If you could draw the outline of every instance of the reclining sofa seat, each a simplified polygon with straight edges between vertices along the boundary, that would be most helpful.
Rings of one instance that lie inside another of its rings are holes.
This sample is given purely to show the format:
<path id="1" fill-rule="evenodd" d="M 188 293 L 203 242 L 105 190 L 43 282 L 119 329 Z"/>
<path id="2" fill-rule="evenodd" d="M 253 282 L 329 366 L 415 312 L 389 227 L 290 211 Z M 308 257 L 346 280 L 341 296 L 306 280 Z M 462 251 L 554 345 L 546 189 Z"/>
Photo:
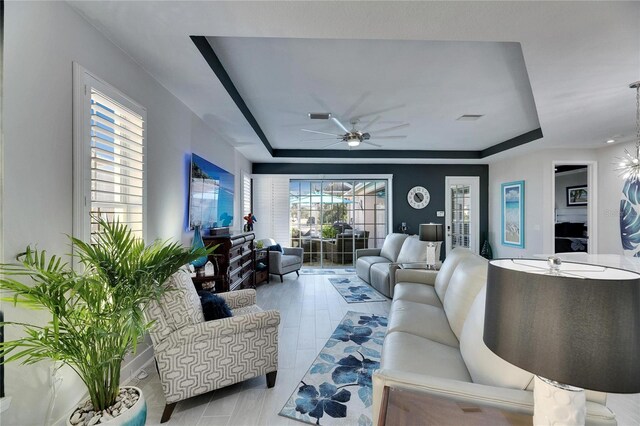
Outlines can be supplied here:
<path id="1" fill-rule="evenodd" d="M 424 270 L 398 269 L 392 305 L 390 310 L 388 330 L 384 340 L 380 369 L 373 374 L 373 413 L 374 425 L 378 420 L 384 386 L 390 386 L 411 389 L 462 402 L 476 403 L 529 414 L 533 413 L 533 374 L 514 366 L 496 355 L 483 342 L 487 261 L 465 249 L 456 248 L 450 252 L 437 275 Z M 615 415 L 606 407 L 606 394 L 587 390 L 587 425 L 616 425 Z"/>
<path id="2" fill-rule="evenodd" d="M 377 249 L 364 249 L 356 250 L 356 270 L 358 277 L 369 284 L 381 293 L 388 297 L 393 297 L 394 286 L 395 282 L 395 271 L 398 267 L 398 264 L 407 263 L 422 263 L 426 262 L 427 242 L 420 241 L 418 236 L 410 236 L 406 234 L 393 233 L 387 235 L 381 248 Z"/>

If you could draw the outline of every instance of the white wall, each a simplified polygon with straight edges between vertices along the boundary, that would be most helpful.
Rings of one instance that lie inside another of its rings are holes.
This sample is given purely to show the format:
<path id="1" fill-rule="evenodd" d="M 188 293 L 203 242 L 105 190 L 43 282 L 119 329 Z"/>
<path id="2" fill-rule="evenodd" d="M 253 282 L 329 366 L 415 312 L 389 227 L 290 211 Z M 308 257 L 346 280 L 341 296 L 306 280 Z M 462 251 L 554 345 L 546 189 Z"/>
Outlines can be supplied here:
<path id="1" fill-rule="evenodd" d="M 596 150 L 573 150 L 553 149 L 534 152 L 518 157 L 491 162 L 489 168 L 489 241 L 492 246 L 494 257 L 526 257 L 544 253 L 552 253 L 554 249 L 550 237 L 554 220 L 552 213 L 555 201 L 551 198 L 553 161 L 590 161 L 596 159 Z M 521 249 L 501 245 L 501 183 L 525 180 L 525 247 Z M 606 168 L 608 164 L 597 169 Z"/>
<path id="2" fill-rule="evenodd" d="M 72 234 L 72 65 L 75 61 L 147 108 L 148 238 L 176 239 L 189 244 L 191 235 L 185 231 L 188 187 L 188 156 L 192 150 L 236 175 L 236 224 L 240 226 L 240 169 L 250 170 L 250 163 L 230 146 L 219 141 L 214 132 L 121 50 L 111 43 L 64 2 L 5 2 L 4 96 L 3 101 L 4 145 L 3 242 L 5 260 L 9 261 L 28 244 L 35 243 L 52 253 L 64 254 L 69 251 L 67 236 Z M 13 399 L 10 410 L 2 414 L 0 423 L 7 425 L 43 424 L 49 398 L 48 365 L 23 366 L 14 363 L 6 366 L 6 391 Z M 72 372 L 64 371 L 64 380 L 52 418 L 59 419 L 77 402 L 84 392 L 80 382 Z M 16 309 L 6 303 L 1 306 L 8 320 L 47 320 L 47 315 Z M 15 338 L 15 331 L 7 329 L 7 339 Z"/>

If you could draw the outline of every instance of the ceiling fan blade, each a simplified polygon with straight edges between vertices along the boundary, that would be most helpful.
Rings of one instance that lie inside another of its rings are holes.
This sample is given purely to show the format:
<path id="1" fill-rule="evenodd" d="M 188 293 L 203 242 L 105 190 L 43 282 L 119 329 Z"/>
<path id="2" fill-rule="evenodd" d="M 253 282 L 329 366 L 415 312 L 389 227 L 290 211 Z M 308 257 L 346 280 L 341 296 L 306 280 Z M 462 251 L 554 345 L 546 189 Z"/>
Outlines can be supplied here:
<path id="1" fill-rule="evenodd" d="M 351 120 L 358 120 L 362 118 L 372 116 L 379 115 L 386 112 L 402 108 L 406 106 L 405 104 L 401 104 L 399 105 L 398 105 L 379 110 L 351 117 Z"/>
<path id="2" fill-rule="evenodd" d="M 349 133 L 350 131 L 335 117 L 331 117 L 331 120 L 346 133 Z"/>
<path id="3" fill-rule="evenodd" d="M 327 135 L 337 137 L 342 137 L 342 135 L 330 133 L 318 131 L 306 129 L 301 129 L 301 131 L 318 134 Z"/>
<path id="4" fill-rule="evenodd" d="M 393 130 L 402 128 L 407 127 L 411 124 L 409 123 L 405 123 L 403 124 L 402 124 L 390 127 L 383 129 L 372 131 L 372 132 L 376 134 L 385 132 Z"/>
<path id="5" fill-rule="evenodd" d="M 334 143 L 321 147 L 323 148 L 321 149 L 323 149 L 333 146 L 337 145 L 344 142 L 345 141 L 339 141 Z"/>
<path id="6" fill-rule="evenodd" d="M 319 141 L 324 141 L 331 140 L 342 139 L 338 137 L 333 137 L 331 138 L 326 138 L 310 139 L 306 139 L 300 140 L 300 142 L 304 142 Z"/>
<path id="7" fill-rule="evenodd" d="M 364 133 L 368 128 L 369 128 L 381 118 L 381 115 L 379 115 L 377 116 L 363 127 L 360 131 Z"/>
<path id="8" fill-rule="evenodd" d="M 362 141 L 361 144 L 371 145 L 372 146 L 380 148 L 383 146 L 381 145 L 375 144 L 370 142 Z"/>
<path id="9" fill-rule="evenodd" d="M 403 139 L 407 137 L 407 135 L 402 135 L 384 136 L 376 136 L 372 135 L 370 139 L 377 139 L 375 140 L 382 139 Z"/>
<path id="10" fill-rule="evenodd" d="M 350 106 L 343 114 L 340 115 L 343 117 L 350 117 L 356 110 L 366 99 L 366 98 L 370 96 L 371 92 L 367 91 L 362 94 L 355 102 L 355 103 Z"/>

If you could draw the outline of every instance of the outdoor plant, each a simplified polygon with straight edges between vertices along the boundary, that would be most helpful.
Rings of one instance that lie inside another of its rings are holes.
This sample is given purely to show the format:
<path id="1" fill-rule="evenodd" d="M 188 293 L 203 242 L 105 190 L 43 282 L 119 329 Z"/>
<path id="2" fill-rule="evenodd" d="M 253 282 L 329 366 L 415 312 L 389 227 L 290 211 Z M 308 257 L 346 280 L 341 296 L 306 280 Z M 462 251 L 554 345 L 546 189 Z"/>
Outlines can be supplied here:
<path id="1" fill-rule="evenodd" d="M 326 224 L 322 226 L 321 233 L 323 238 L 335 238 L 338 232 L 338 230 L 336 229 L 331 225 Z"/>
<path id="2" fill-rule="evenodd" d="M 119 392 L 121 363 L 128 349 L 135 351 L 139 340 L 152 324 L 146 321 L 143 312 L 146 305 L 167 291 L 167 279 L 183 265 L 211 252 L 216 248 L 192 250 L 167 241 L 158 241 L 146 246 L 142 240 L 135 237 L 128 227 L 118 222 L 110 222 L 99 219 L 100 233 L 95 235 L 96 241 L 92 245 L 71 237 L 73 254 L 81 267 L 73 268 L 59 256 L 49 256 L 44 252 L 28 247 L 17 265 L 6 264 L 0 265 L 0 290 L 11 295 L 2 299 L 27 308 L 48 310 L 52 318 L 46 325 L 6 322 L 2 324 L 23 328 L 24 337 L 0 344 L 0 355 L 5 356 L 5 362 L 20 361 L 25 365 L 48 359 L 65 364 L 75 371 L 86 385 L 93 408 L 97 411 L 106 409 L 115 403 Z"/>

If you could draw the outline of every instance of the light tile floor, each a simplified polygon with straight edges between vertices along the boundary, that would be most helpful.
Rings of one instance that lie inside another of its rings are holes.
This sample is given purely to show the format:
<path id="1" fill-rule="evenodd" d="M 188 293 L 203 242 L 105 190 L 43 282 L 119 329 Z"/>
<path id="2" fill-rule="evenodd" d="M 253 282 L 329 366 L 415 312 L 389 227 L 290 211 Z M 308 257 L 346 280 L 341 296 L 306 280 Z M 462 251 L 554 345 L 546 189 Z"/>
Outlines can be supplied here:
<path id="1" fill-rule="evenodd" d="M 258 304 L 264 309 L 278 309 L 282 315 L 279 333 L 279 368 L 275 387 L 267 390 L 265 377 L 259 377 L 180 402 L 166 426 L 180 425 L 189 426 L 298 425 L 302 423 L 277 415 L 347 311 L 363 312 L 388 315 L 390 302 L 379 302 L 347 304 L 329 282 L 327 275 L 300 275 L 289 274 L 284 277 L 284 283 L 280 283 L 278 277 L 272 277 L 271 283 L 260 285 L 258 289 Z M 134 379 L 129 383 L 141 387 L 148 403 L 148 414 L 147 425 L 159 425 L 165 401 L 157 373 L 152 363 L 144 370 L 149 374 L 144 380 Z M 608 406 L 617 413 L 619 426 L 640 426 L 640 395 L 609 395 Z"/>

